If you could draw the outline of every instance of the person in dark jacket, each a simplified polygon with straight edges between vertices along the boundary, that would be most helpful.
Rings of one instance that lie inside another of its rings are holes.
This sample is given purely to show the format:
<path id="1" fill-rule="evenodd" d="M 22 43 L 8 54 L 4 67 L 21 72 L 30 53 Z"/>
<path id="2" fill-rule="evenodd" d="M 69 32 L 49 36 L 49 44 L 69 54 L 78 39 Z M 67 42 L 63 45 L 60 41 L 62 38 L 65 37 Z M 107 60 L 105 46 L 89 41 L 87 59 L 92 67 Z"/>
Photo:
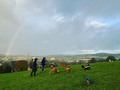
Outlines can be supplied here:
<path id="1" fill-rule="evenodd" d="M 37 60 L 39 59 L 35 58 L 33 61 L 32 65 L 32 69 L 31 76 L 34 75 L 35 76 L 36 75 L 37 67 Z"/>
<path id="2" fill-rule="evenodd" d="M 42 68 L 42 73 L 44 70 L 46 59 L 44 56 L 41 62 Z"/>

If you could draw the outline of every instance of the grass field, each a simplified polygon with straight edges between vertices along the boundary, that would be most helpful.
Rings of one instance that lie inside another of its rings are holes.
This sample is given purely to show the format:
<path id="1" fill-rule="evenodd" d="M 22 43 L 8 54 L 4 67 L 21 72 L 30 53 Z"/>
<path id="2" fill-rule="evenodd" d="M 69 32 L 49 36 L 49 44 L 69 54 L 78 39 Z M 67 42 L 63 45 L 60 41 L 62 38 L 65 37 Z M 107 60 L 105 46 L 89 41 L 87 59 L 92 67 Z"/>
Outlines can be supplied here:
<path id="1" fill-rule="evenodd" d="M 86 71 L 89 76 L 93 79 L 93 84 L 89 85 L 90 86 L 86 85 L 85 81 L 83 77 L 85 70 L 82 69 L 80 64 L 76 65 L 71 65 L 71 72 L 69 73 L 67 73 L 63 67 L 58 67 L 56 68 L 60 70 L 60 73 L 49 74 L 50 69 L 49 68 L 45 68 L 45 72 L 41 72 L 41 69 L 38 69 L 36 76 L 32 76 L 31 78 L 30 74 L 31 70 L 27 71 L 21 72 L 12 73 L 0 74 L 0 90 L 120 90 L 120 61 L 117 61 L 113 62 L 104 62 L 94 63 L 90 64 L 91 68 L 91 70 Z"/>

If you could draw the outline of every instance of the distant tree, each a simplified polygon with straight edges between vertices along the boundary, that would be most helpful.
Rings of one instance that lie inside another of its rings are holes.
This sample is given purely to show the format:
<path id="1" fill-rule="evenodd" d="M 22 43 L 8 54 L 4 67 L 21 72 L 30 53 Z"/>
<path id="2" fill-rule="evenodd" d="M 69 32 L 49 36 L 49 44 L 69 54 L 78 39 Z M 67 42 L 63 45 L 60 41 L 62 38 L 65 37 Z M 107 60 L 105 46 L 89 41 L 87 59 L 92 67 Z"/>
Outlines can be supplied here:
<path id="1" fill-rule="evenodd" d="M 3 73 L 3 67 L 4 66 L 0 65 L 0 73 Z"/>
<path id="2" fill-rule="evenodd" d="M 7 73 L 11 72 L 11 67 L 9 63 L 8 62 L 4 62 L 2 65 L 3 72 L 2 70 L 3 73 Z"/>
<path id="3" fill-rule="evenodd" d="M 11 61 L 10 64 L 12 68 L 14 68 L 16 64 L 16 61 Z"/>
<path id="4" fill-rule="evenodd" d="M 17 71 L 21 71 L 28 70 L 28 62 L 25 60 L 20 60 L 16 62 L 16 66 L 15 67 Z"/>
<path id="5" fill-rule="evenodd" d="M 97 60 L 95 58 L 91 58 L 91 60 L 89 60 L 89 63 L 95 63 Z"/>
<path id="6" fill-rule="evenodd" d="M 113 56 L 108 56 L 106 59 L 106 61 L 112 60 L 110 61 L 115 61 L 117 59 Z"/>

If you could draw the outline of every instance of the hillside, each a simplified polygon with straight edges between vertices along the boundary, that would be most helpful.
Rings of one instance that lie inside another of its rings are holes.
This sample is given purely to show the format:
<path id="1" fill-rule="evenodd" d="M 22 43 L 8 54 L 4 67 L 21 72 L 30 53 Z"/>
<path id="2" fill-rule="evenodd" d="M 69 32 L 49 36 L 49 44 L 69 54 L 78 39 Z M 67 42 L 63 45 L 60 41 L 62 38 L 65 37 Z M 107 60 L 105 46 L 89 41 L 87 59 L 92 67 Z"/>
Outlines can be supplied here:
<path id="1" fill-rule="evenodd" d="M 88 74 L 93 80 L 93 84 L 92 84 L 89 86 L 86 85 L 84 80 L 83 75 L 85 71 L 85 70 L 82 69 L 80 64 L 76 65 L 71 65 L 71 72 L 69 73 L 66 72 L 63 67 L 58 67 L 56 68 L 60 70 L 60 73 L 48 74 L 50 70 L 51 69 L 47 68 L 46 67 L 45 72 L 41 72 L 40 68 L 39 70 L 38 68 L 37 75 L 35 76 L 29 76 L 31 71 L 32 70 L 22 72 L 10 73 L 4 74 L 0 74 L 0 90 L 120 90 L 120 85 L 119 87 L 120 79 L 120 61 L 116 61 L 111 63 L 109 62 L 104 62 L 94 63 L 90 64 L 91 68 L 91 70 L 86 71 Z"/>

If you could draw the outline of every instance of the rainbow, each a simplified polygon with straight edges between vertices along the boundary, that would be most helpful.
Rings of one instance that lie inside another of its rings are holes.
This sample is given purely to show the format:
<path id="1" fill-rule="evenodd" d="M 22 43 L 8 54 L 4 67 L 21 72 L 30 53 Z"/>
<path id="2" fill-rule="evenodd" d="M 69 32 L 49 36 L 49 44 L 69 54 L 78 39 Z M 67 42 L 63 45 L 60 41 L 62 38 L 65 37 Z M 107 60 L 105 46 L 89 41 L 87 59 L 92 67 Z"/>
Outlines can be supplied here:
<path id="1" fill-rule="evenodd" d="M 16 32 L 15 33 L 15 34 L 12 39 L 9 46 L 7 51 L 6 54 L 6 55 L 10 55 L 10 53 L 14 44 L 15 41 L 19 33 L 22 29 L 25 23 L 30 19 L 32 15 L 28 16 L 18 28 Z"/>

